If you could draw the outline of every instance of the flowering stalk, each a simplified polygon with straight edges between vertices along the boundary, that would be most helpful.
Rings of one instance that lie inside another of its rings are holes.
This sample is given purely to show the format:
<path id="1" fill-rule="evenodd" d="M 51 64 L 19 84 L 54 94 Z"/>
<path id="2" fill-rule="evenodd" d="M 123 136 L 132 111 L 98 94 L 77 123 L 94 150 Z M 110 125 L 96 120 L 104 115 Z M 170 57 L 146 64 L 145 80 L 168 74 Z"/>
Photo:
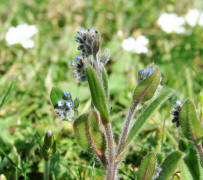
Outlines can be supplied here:
<path id="1" fill-rule="evenodd" d="M 99 33 L 92 28 L 88 29 L 89 30 L 82 29 L 78 32 L 78 36 L 75 37 L 75 41 L 79 43 L 78 50 L 81 51 L 81 56 L 76 57 L 71 63 L 74 69 L 74 75 L 77 81 L 82 82 L 87 80 L 91 95 L 93 109 L 90 111 L 79 116 L 77 111 L 79 104 L 78 99 L 72 100 L 71 94 L 62 91 L 56 88 L 53 89 L 51 93 L 51 98 L 56 114 L 58 114 L 62 120 L 74 121 L 73 126 L 75 136 L 78 143 L 84 150 L 88 151 L 91 149 L 100 160 L 106 171 L 106 180 L 115 180 L 117 177 L 117 169 L 119 164 L 123 158 L 124 154 L 124 148 L 126 148 L 126 143 L 131 122 L 134 116 L 137 105 L 142 101 L 148 100 L 152 98 L 159 85 L 161 77 L 158 67 L 152 65 L 152 68 L 140 70 L 138 74 L 139 85 L 134 89 L 132 105 L 129 110 L 126 118 L 116 153 L 115 152 L 114 140 L 112 128 L 110 120 L 109 100 L 108 77 L 104 67 L 109 59 L 109 51 L 105 49 L 104 53 L 98 56 L 99 48 L 100 44 Z M 100 129 L 101 123 L 103 126 L 104 132 Z"/>

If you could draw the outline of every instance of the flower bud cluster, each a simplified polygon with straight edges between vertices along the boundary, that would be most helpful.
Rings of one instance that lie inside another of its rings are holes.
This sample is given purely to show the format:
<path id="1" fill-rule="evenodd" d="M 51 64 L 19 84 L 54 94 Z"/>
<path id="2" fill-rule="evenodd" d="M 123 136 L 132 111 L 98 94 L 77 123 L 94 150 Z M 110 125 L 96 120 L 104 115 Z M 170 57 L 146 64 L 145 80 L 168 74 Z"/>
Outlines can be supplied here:
<path id="1" fill-rule="evenodd" d="M 95 70 L 101 79 L 101 73 L 103 68 L 109 60 L 109 50 L 105 50 L 100 56 L 99 58 L 97 55 L 98 54 L 100 47 L 100 36 L 98 32 L 92 26 L 91 28 L 87 30 L 83 28 L 81 28 L 77 33 L 79 34 L 75 37 L 75 41 L 78 42 L 78 50 L 81 51 L 81 56 L 78 56 L 74 59 L 76 60 L 71 61 L 71 65 L 74 69 L 74 71 L 73 73 L 75 77 L 77 82 L 81 82 L 86 81 L 85 70 L 85 68 L 87 64 L 92 66 Z M 93 61 L 92 59 L 93 56 Z"/>
<path id="2" fill-rule="evenodd" d="M 171 113 L 173 116 L 172 123 L 176 123 L 176 127 L 179 127 L 180 123 L 179 117 L 181 108 L 182 108 L 182 104 L 180 100 L 178 100 L 174 102 L 174 108 L 171 112 Z"/>
<path id="3" fill-rule="evenodd" d="M 79 106 L 79 99 L 77 96 L 73 102 L 72 97 L 70 93 L 66 92 L 64 92 L 64 97 L 63 99 L 59 99 L 58 101 L 58 105 L 55 109 L 55 113 L 59 115 L 61 119 L 61 120 L 65 120 L 72 121 L 72 117 L 73 119 L 76 115 L 77 110 Z"/>
<path id="4" fill-rule="evenodd" d="M 86 81 L 85 71 L 85 67 L 84 60 L 82 56 L 78 56 L 74 59 L 76 60 L 71 61 L 71 65 L 74 69 L 73 73 L 75 77 L 77 82 L 81 82 Z"/>
<path id="5" fill-rule="evenodd" d="M 92 27 L 90 29 L 86 30 L 83 28 L 81 28 L 78 32 L 78 36 L 75 37 L 75 41 L 79 43 L 78 48 L 82 53 L 82 56 L 87 57 L 89 57 L 91 55 L 96 55 L 98 53 L 100 44 L 100 38 L 98 31 L 94 31 L 96 30 Z"/>
<path id="6" fill-rule="evenodd" d="M 153 74 L 154 70 L 150 68 L 146 69 L 142 69 L 138 71 L 138 82 L 140 82 L 144 80 L 152 74 Z"/>

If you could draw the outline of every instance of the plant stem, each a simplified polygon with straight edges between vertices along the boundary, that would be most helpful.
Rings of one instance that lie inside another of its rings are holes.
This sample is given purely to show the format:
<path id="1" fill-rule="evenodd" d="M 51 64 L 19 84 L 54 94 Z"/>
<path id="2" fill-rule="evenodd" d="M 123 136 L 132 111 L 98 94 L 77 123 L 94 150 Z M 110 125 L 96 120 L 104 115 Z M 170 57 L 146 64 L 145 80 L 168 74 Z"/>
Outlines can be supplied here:
<path id="1" fill-rule="evenodd" d="M 123 144 L 124 145 L 128 134 L 130 123 L 134 116 L 135 112 L 135 110 L 137 106 L 140 101 L 140 99 L 136 99 L 138 100 L 135 100 L 133 104 L 130 108 L 126 117 L 126 119 L 124 123 L 124 126 L 121 137 L 120 138 L 120 139 L 117 152 L 116 155 L 116 157 L 120 154 L 123 148 Z"/>
<path id="2" fill-rule="evenodd" d="M 195 145 L 199 153 L 202 167 L 203 167 L 203 151 L 201 145 L 202 144 L 197 144 Z"/>
<path id="3" fill-rule="evenodd" d="M 44 180 L 49 180 L 49 162 L 50 164 L 49 159 L 45 159 L 44 164 Z"/>
<path id="4" fill-rule="evenodd" d="M 114 159 L 115 155 L 114 148 L 114 143 L 113 134 L 112 130 L 111 125 L 110 123 L 106 123 L 105 125 L 104 123 L 104 126 L 106 134 L 107 143 L 108 155 L 108 163 L 106 171 L 107 169 L 107 180 L 114 180 L 114 176 L 115 177 L 113 173 L 114 173 Z"/>

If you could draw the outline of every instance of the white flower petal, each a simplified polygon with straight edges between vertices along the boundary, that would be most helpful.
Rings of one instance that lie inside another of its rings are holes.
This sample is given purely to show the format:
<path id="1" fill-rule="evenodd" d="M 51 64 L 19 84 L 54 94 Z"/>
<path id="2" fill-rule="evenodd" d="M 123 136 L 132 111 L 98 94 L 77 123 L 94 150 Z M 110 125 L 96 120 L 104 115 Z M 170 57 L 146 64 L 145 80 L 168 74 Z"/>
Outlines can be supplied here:
<path id="1" fill-rule="evenodd" d="M 200 17 L 201 12 L 197 9 L 191 9 L 191 11 L 190 9 L 186 15 L 185 14 L 185 19 L 188 24 L 193 27 L 196 25 L 197 25 L 199 17 Z"/>
<path id="2" fill-rule="evenodd" d="M 31 25 L 23 24 L 15 27 L 10 27 L 7 33 L 6 34 L 5 39 L 8 45 L 21 44 L 26 48 L 30 48 L 34 46 L 34 42 L 29 39 L 38 32 L 38 31 L 35 25 Z"/>
<path id="3" fill-rule="evenodd" d="M 26 40 L 28 41 L 24 41 L 21 43 L 24 48 L 33 48 L 34 46 L 34 41 L 32 40 Z"/>
<path id="4" fill-rule="evenodd" d="M 161 28 L 161 29 L 167 33 L 173 33 L 171 32 L 180 33 L 185 33 L 185 30 L 183 26 L 185 25 L 185 19 L 182 17 L 177 16 L 175 13 L 163 13 L 159 18 L 157 22 L 158 24 Z"/>
<path id="5" fill-rule="evenodd" d="M 143 53 L 147 53 L 148 52 L 148 48 L 146 46 L 149 42 L 149 40 L 144 36 L 140 36 L 136 39 L 135 39 L 132 37 L 128 38 L 124 40 L 123 40 L 122 44 L 122 48 L 127 51 L 133 52 L 139 54 Z"/>
<path id="6" fill-rule="evenodd" d="M 127 51 L 132 51 L 134 47 L 135 43 L 135 39 L 133 37 L 129 37 L 131 38 L 124 39 L 122 43 L 122 48 Z"/>

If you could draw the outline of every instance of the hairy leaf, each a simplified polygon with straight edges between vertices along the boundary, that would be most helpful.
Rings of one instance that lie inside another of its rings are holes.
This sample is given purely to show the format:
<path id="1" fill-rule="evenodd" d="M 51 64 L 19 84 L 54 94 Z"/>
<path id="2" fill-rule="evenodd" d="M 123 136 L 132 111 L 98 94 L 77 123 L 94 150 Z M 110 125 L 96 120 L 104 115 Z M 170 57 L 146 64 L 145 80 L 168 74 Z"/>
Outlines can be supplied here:
<path id="1" fill-rule="evenodd" d="M 107 100 L 109 99 L 109 93 L 108 80 L 108 76 L 106 71 L 103 67 L 102 73 L 102 77 L 103 85 L 105 93 Z"/>
<path id="2" fill-rule="evenodd" d="M 90 148 L 90 147 L 87 131 L 87 123 L 88 115 L 90 114 L 86 113 L 81 115 L 74 121 L 73 125 L 74 131 L 74 132 L 76 139 L 78 143 L 84 150 L 88 151 Z"/>
<path id="3" fill-rule="evenodd" d="M 191 99 L 187 99 L 184 103 L 180 112 L 180 123 L 182 130 L 182 131 L 184 135 L 187 139 L 195 141 L 202 137 L 203 135 L 203 127 L 202 129 L 201 124 L 197 114 L 195 106 Z"/>
<path id="4" fill-rule="evenodd" d="M 103 133 L 100 128 L 99 123 L 99 117 L 98 113 L 94 110 L 93 110 L 88 113 L 83 114 L 80 116 L 75 120 L 73 125 L 74 131 L 75 136 L 78 143 L 83 149 L 87 151 L 91 149 L 92 149 L 98 153 L 96 154 L 101 156 L 104 154 L 106 146 L 105 137 Z"/>
<path id="5" fill-rule="evenodd" d="M 138 118 L 132 127 L 128 135 L 127 141 L 126 142 L 125 147 L 131 142 L 138 133 L 143 125 L 160 106 L 162 104 L 173 94 L 173 91 L 170 89 L 164 89 L 164 87 L 161 91 L 159 96 L 148 106 Z"/>
<path id="6" fill-rule="evenodd" d="M 161 169 L 162 169 L 160 174 L 158 180 L 169 180 L 174 173 L 178 166 L 183 156 L 183 153 L 179 152 L 180 151 L 176 151 L 167 156 L 163 163 L 162 162 Z"/>
<path id="7" fill-rule="evenodd" d="M 106 146 L 105 137 L 103 133 L 100 128 L 99 120 L 99 116 L 97 112 L 94 110 L 92 110 L 89 114 L 87 124 L 87 128 L 89 141 L 93 149 L 99 153 L 100 154 L 104 154 Z"/>
<path id="8" fill-rule="evenodd" d="M 202 180 L 203 178 L 203 171 L 201 166 L 200 157 L 197 151 L 193 145 L 189 150 L 189 151 L 186 155 L 184 159 L 185 162 L 187 166 L 190 171 L 190 173 L 191 173 L 194 180 Z"/>
<path id="9" fill-rule="evenodd" d="M 187 180 L 194 180 L 191 173 L 190 172 L 190 171 L 187 165 L 184 161 L 185 160 L 183 160 L 180 165 L 180 171 L 182 179 Z"/>
<path id="10" fill-rule="evenodd" d="M 141 180 L 152 180 L 155 173 L 156 165 L 156 157 L 155 153 L 149 153 L 144 159 L 141 163 L 141 165 L 138 172 L 138 179 Z"/>
<path id="11" fill-rule="evenodd" d="M 90 66 L 89 65 L 86 69 L 86 74 L 88 81 L 91 94 L 92 100 L 93 103 L 96 108 L 99 112 L 101 117 L 102 122 L 105 123 L 109 122 L 109 114 L 108 110 L 106 97 L 105 94 L 104 89 L 99 79 L 97 74 L 94 69 Z"/>

